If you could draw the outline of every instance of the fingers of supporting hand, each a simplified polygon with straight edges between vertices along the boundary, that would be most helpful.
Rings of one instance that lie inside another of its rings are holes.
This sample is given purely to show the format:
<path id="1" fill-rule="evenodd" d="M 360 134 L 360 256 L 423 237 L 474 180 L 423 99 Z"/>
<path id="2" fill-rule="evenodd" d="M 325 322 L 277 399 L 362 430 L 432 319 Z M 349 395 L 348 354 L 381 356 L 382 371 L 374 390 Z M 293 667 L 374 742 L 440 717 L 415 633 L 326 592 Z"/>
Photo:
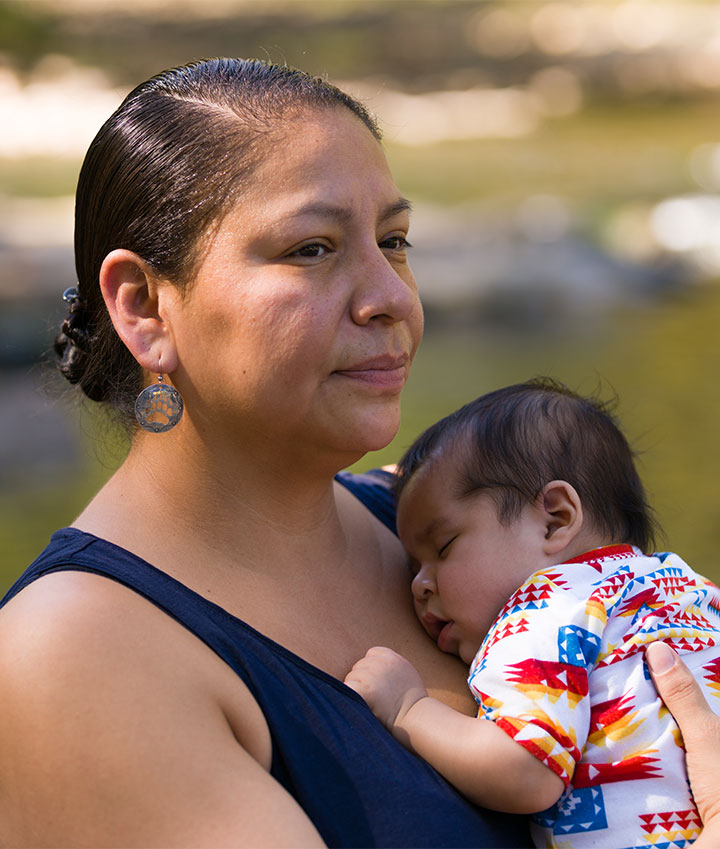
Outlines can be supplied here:
<path id="1" fill-rule="evenodd" d="M 720 718 L 713 713 L 699 685 L 680 657 L 667 644 L 657 641 L 648 646 L 645 657 L 658 692 L 680 727 L 685 745 L 687 769 L 695 801 L 708 834 L 704 836 L 703 845 L 720 846 L 720 799 L 717 789 L 720 784 Z"/>
<path id="2" fill-rule="evenodd" d="M 660 640 L 648 645 L 644 656 L 658 692 L 680 726 L 686 740 L 694 734 L 696 730 L 706 726 L 708 722 L 720 725 L 720 720 L 712 712 L 698 684 L 691 673 L 672 648 Z"/>

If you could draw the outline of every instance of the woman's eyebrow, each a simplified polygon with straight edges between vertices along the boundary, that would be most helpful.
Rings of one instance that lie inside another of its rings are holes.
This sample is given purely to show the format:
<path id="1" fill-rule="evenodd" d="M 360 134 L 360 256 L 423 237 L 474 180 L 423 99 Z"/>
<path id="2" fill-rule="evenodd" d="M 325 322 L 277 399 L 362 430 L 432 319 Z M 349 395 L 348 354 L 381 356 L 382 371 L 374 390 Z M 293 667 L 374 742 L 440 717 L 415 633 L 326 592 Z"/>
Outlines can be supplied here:
<path id="1" fill-rule="evenodd" d="M 379 216 L 378 221 L 385 221 L 403 212 L 409 212 L 413 209 L 410 201 L 402 196 L 398 200 L 386 207 Z"/>
<path id="2" fill-rule="evenodd" d="M 347 207 L 329 203 L 319 202 L 311 202 L 295 210 L 289 217 L 294 218 L 306 216 L 313 216 L 330 218 L 341 223 L 347 223 L 353 218 L 353 210 Z M 378 221 L 383 222 L 392 218 L 400 213 L 411 210 L 411 202 L 404 197 L 400 198 L 383 208 L 378 216 Z"/>
<path id="3" fill-rule="evenodd" d="M 318 202 L 311 202 L 299 208 L 292 213 L 288 218 L 296 218 L 306 216 L 312 216 L 330 218 L 342 223 L 346 223 L 350 221 L 353 215 L 352 210 L 346 207 L 328 203 Z"/>

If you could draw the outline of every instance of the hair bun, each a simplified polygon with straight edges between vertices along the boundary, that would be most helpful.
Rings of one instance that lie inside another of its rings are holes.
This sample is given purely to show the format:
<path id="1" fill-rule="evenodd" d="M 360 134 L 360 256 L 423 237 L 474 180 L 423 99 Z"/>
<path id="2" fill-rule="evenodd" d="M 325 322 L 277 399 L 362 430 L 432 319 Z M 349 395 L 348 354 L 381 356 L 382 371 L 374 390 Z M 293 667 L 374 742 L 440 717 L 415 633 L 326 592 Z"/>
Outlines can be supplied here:
<path id="1" fill-rule="evenodd" d="M 75 384 L 81 380 L 86 369 L 87 361 L 87 351 L 77 343 L 67 331 L 67 319 L 63 324 L 61 331 L 55 339 L 54 348 L 58 361 L 58 367 L 61 373 L 70 383 Z"/>
<path id="2" fill-rule="evenodd" d="M 84 393 L 92 400 L 99 401 L 104 400 L 106 384 L 101 386 L 92 381 L 90 356 L 92 336 L 89 327 L 88 312 L 85 303 L 78 298 L 71 299 L 63 296 L 70 304 L 69 316 L 62 322 L 61 331 L 54 341 L 54 348 L 58 361 L 59 372 L 72 384 L 79 384 Z"/>
<path id="3" fill-rule="evenodd" d="M 77 346 L 82 352 L 89 352 L 90 348 L 90 334 L 88 328 L 88 312 L 85 303 L 79 299 L 75 299 L 71 304 L 68 317 L 64 321 L 61 328 L 61 332 Z"/>

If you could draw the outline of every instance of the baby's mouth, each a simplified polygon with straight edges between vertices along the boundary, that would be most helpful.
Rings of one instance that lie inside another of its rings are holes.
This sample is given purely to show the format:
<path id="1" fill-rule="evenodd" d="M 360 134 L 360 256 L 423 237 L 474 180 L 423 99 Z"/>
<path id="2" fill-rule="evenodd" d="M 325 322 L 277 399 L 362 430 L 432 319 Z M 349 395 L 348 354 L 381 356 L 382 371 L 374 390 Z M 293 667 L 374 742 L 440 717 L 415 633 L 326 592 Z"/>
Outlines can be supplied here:
<path id="1" fill-rule="evenodd" d="M 451 632 L 454 622 L 451 620 L 445 623 L 437 637 L 437 645 L 440 650 L 446 653 L 457 654 L 457 643 L 453 638 Z"/>
<path id="2" fill-rule="evenodd" d="M 429 612 L 424 612 L 421 618 L 422 623 L 430 637 L 437 642 L 440 635 L 447 625 L 451 624 L 450 620 L 442 619 Z"/>

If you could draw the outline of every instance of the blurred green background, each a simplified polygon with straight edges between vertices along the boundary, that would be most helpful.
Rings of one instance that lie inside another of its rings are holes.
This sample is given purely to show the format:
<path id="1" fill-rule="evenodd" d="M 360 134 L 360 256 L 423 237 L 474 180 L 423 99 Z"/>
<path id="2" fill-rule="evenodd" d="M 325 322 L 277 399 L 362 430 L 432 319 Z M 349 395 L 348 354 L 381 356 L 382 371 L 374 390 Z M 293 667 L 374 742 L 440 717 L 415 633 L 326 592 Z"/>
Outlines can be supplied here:
<path id="1" fill-rule="evenodd" d="M 63 311 L 59 293 L 74 282 L 71 245 L 72 193 L 83 152 L 100 124 L 132 86 L 164 67 L 209 55 L 256 56 L 303 67 L 359 94 L 380 117 L 396 181 L 415 205 L 411 257 L 426 307 L 427 331 L 407 389 L 402 430 L 391 446 L 358 464 L 359 469 L 395 460 L 420 429 L 474 396 L 501 385 L 546 373 L 582 391 L 618 398 L 618 413 L 639 455 L 640 468 L 665 533 L 661 546 L 675 549 L 706 575 L 720 582 L 719 399 L 720 338 L 720 10 L 715 2 L 625 0 L 621 2 L 496 2 L 421 0 L 303 2 L 220 0 L 62 0 L 0 0 L 0 379 L 0 587 L 5 588 L 44 545 L 53 529 L 68 523 L 122 458 L 123 444 L 100 415 L 63 393 L 44 356 Z"/>

